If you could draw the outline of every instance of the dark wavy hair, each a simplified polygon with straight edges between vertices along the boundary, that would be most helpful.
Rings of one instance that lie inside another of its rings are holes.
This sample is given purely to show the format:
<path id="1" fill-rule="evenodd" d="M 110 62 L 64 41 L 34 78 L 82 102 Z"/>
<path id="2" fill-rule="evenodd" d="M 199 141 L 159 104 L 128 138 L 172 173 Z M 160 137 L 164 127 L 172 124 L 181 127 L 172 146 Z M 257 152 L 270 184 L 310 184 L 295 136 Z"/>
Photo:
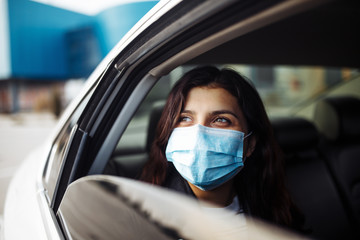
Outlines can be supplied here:
<path id="1" fill-rule="evenodd" d="M 235 178 L 235 186 L 238 196 L 244 207 L 245 212 L 253 216 L 275 223 L 285 226 L 293 227 L 297 224 L 293 217 L 294 213 L 297 211 L 285 187 L 284 180 L 284 169 L 280 151 L 274 137 L 271 125 L 260 97 L 258 93 L 249 82 L 236 72 L 229 69 L 220 70 L 215 67 L 208 66 L 196 68 L 186 73 L 174 86 L 169 95 L 159 122 L 156 134 L 150 154 L 150 159 L 142 171 L 141 180 L 162 186 L 166 176 L 168 163 L 165 154 L 165 150 L 170 136 L 184 107 L 186 98 L 189 92 L 192 88 L 199 87 L 222 88 L 226 90 L 236 98 L 248 124 L 248 129 L 253 132 L 252 137 L 256 137 L 256 146 L 251 156 L 247 158 L 245 166 Z"/>

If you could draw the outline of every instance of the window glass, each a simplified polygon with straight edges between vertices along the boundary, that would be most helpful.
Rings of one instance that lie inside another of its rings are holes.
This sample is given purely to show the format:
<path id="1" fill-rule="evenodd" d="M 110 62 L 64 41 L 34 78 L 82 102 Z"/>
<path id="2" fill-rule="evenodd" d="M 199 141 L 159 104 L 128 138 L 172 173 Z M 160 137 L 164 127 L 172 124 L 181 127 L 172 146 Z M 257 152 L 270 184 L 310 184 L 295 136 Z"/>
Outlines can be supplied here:
<path id="1" fill-rule="evenodd" d="M 48 196 L 51 200 L 53 196 L 57 181 L 60 174 L 61 169 L 68 147 L 71 142 L 71 138 L 74 127 L 77 123 L 91 95 L 92 94 L 88 94 L 88 95 L 79 105 L 61 131 L 55 141 L 51 149 L 48 161 L 46 170 L 43 179 L 47 190 Z"/>

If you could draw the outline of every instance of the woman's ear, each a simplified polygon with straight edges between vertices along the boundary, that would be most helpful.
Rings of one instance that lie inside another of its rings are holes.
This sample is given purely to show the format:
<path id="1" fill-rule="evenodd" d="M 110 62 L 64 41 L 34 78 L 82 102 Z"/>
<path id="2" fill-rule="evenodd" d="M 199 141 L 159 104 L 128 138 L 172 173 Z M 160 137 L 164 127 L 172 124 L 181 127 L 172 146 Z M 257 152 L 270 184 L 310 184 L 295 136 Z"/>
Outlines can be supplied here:
<path id="1" fill-rule="evenodd" d="M 255 150 L 256 144 L 256 137 L 254 134 L 252 137 L 251 135 L 247 145 L 246 152 L 246 157 L 250 157 L 254 150 Z"/>

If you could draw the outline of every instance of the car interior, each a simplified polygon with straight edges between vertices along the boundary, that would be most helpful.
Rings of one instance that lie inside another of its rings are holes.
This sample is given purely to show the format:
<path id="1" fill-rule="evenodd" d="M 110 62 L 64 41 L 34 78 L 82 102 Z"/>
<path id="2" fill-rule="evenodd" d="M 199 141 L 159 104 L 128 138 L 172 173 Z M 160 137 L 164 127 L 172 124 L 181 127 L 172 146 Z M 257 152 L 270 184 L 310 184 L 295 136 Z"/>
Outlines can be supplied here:
<path id="1" fill-rule="evenodd" d="M 143 166 L 147 160 L 158 122 L 168 93 L 178 78 L 188 70 L 200 65 L 213 65 L 232 68 L 245 76 L 257 89 L 264 103 L 271 121 L 276 138 L 283 152 L 287 186 L 295 202 L 306 218 L 306 226 L 309 230 L 309 236 L 318 239 L 357 239 L 360 235 L 360 164 L 359 160 L 360 150 L 360 79 L 358 59 L 359 49 L 358 38 L 349 37 L 359 26 L 359 20 L 355 20 L 359 7 L 358 3 L 341 4 L 335 3 L 303 13 L 236 38 L 204 53 L 175 68 L 170 72 L 162 77 L 149 93 L 131 120 L 113 152 L 104 173 L 107 174 L 137 179 Z"/>
<path id="2" fill-rule="evenodd" d="M 294 200 L 305 216 L 306 220 L 306 228 L 310 230 L 312 236 L 323 239 L 331 239 L 341 237 L 349 239 L 356 236 L 359 222 L 359 193 L 360 169 L 358 165 L 360 128 L 359 130 L 360 113 L 358 110 L 360 106 L 360 100 L 358 96 L 339 95 L 333 96 L 328 92 L 323 96 L 316 98 L 315 106 L 313 114 L 313 119 L 309 119 L 305 116 L 297 115 L 276 114 L 270 117 L 276 138 L 285 156 L 286 182 L 289 190 Z M 165 92 L 170 90 L 171 77 L 168 76 L 160 81 L 149 95 L 140 108 L 120 140 L 105 171 L 108 174 L 137 179 L 143 166 L 148 159 L 148 155 L 159 119 L 165 102 L 165 94 L 159 95 L 158 92 Z M 349 82 L 360 81 L 359 75 Z M 187 65 L 184 69 L 191 69 Z M 345 86 L 350 83 L 345 81 Z M 344 85 L 341 81 L 339 85 Z"/>

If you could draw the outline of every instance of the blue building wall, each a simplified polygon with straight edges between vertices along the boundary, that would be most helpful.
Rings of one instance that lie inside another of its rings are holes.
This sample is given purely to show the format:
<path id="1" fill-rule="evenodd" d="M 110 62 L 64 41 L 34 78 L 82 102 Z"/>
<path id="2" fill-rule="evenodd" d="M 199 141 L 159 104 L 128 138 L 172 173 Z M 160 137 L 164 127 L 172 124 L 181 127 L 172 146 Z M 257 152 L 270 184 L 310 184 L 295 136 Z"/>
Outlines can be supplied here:
<path id="1" fill-rule="evenodd" d="M 13 78 L 44 79 L 65 79 L 75 77 L 85 77 L 90 74 L 92 69 L 111 49 L 132 26 L 148 11 L 157 3 L 157 1 L 133 3 L 119 6 L 105 11 L 95 16 L 88 16 L 27 0 L 8 0 L 11 58 L 11 74 Z M 91 65 L 80 61 L 92 56 Z M 74 64 L 83 69 L 74 68 Z M 69 51 L 69 44 L 73 49 Z M 82 31 L 85 35 L 81 36 Z"/>
<path id="2" fill-rule="evenodd" d="M 116 44 L 137 22 L 143 16 L 159 1 L 149 1 L 147 2 L 139 2 L 122 5 L 104 11 L 96 16 L 95 26 L 98 37 L 100 44 L 100 48 L 104 57 Z"/>

